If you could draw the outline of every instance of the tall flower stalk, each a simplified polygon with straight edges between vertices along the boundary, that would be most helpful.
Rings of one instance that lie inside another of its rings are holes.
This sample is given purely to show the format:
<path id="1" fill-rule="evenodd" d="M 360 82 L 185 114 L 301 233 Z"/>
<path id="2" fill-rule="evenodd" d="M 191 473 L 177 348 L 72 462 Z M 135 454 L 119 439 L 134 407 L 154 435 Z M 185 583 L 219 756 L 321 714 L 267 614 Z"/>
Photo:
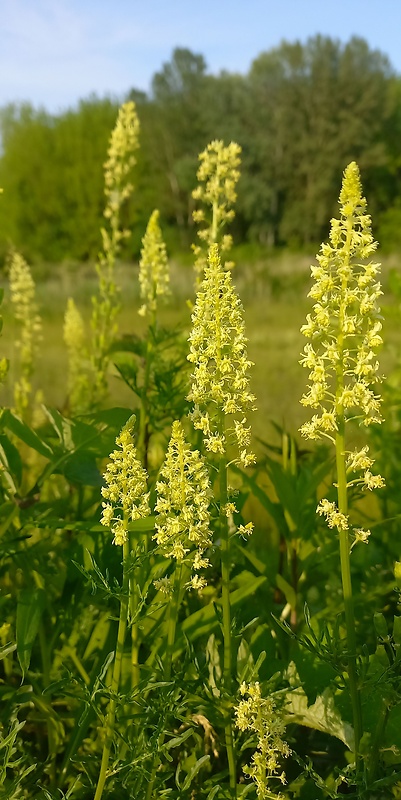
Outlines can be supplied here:
<path id="1" fill-rule="evenodd" d="M 64 327 L 63 334 L 68 354 L 68 405 L 71 413 L 84 413 L 89 410 L 89 402 L 90 390 L 88 370 L 88 358 L 86 346 L 86 338 L 84 322 L 80 313 L 73 299 L 69 297 L 64 319 Z"/>
<path id="2" fill-rule="evenodd" d="M 128 530 L 129 522 L 150 515 L 149 494 L 147 490 L 147 476 L 137 457 L 132 435 L 132 417 L 126 424 L 116 440 L 117 447 L 111 454 L 104 478 L 105 482 L 102 492 L 104 499 L 101 523 L 110 529 L 114 536 L 113 543 L 123 548 L 123 573 L 117 641 L 110 690 L 110 698 L 105 726 L 105 736 L 100 771 L 94 800 L 101 800 L 106 780 L 114 732 L 117 696 L 119 688 L 129 607 L 129 576 L 127 566 L 129 554 L 129 535 Z"/>
<path id="3" fill-rule="evenodd" d="M 133 191 L 130 175 L 136 162 L 135 152 L 139 146 L 139 123 L 134 102 L 130 101 L 121 106 L 115 127 L 111 134 L 107 159 L 104 166 L 106 203 L 104 213 L 108 225 L 101 228 L 102 248 L 98 258 L 97 269 L 99 280 L 99 294 L 92 298 L 92 317 L 91 321 L 93 333 L 92 356 L 94 375 L 94 401 L 99 403 L 107 392 L 107 369 L 109 360 L 108 351 L 117 331 L 116 319 L 120 308 L 118 287 L 115 282 L 115 267 L 122 243 L 131 233 L 121 226 L 121 210 Z"/>
<path id="4" fill-rule="evenodd" d="M 209 567 L 209 562 L 205 555 L 205 550 L 213 544 L 211 539 L 209 505 L 211 497 L 211 490 L 207 467 L 199 451 L 192 451 L 185 440 L 183 428 L 179 421 L 174 421 L 169 445 L 156 487 L 157 492 L 155 533 L 154 537 L 161 553 L 176 562 L 173 579 L 163 577 L 156 581 L 156 587 L 161 588 L 169 595 L 167 625 L 166 650 L 164 661 L 164 680 L 169 681 L 171 676 L 178 615 L 183 587 L 182 582 L 184 570 L 191 575 L 184 588 L 201 589 L 206 585 L 205 579 L 199 575 L 199 570 Z M 157 754 L 154 759 L 147 791 L 147 800 L 151 799 L 159 760 Z M 159 750 L 164 742 L 164 732 L 159 740 Z"/>
<path id="5" fill-rule="evenodd" d="M 243 772 L 253 779 L 256 785 L 256 792 L 259 800 L 270 800 L 274 798 L 278 800 L 286 800 L 281 792 L 271 791 L 270 782 L 274 779 L 286 784 L 286 778 L 284 772 L 279 773 L 281 759 L 288 757 L 291 751 L 287 744 L 283 739 L 285 727 L 279 713 L 277 712 L 274 701 L 271 697 L 263 698 L 261 693 L 260 684 L 256 682 L 248 685 L 244 683 L 239 687 L 242 698 L 235 709 L 236 725 L 241 731 L 249 731 L 255 734 L 257 739 L 257 746 L 251 760 L 251 764 L 243 767 Z"/>
<path id="6" fill-rule="evenodd" d="M 149 386 L 154 348 L 154 330 L 157 319 L 157 310 L 160 299 L 166 299 L 170 294 L 170 279 L 166 247 L 163 238 L 159 223 L 159 212 L 156 208 L 151 215 L 143 238 L 139 268 L 139 274 L 140 296 L 142 303 L 138 313 L 147 319 L 149 324 L 147 336 L 141 404 L 139 423 L 138 450 L 146 469 L 149 431 L 148 421 L 149 412 L 148 403 Z"/>
<path id="7" fill-rule="evenodd" d="M 217 455 L 219 460 L 220 526 L 224 659 L 224 683 L 227 693 L 231 694 L 232 676 L 232 652 L 230 590 L 230 568 L 231 562 L 228 518 L 232 513 L 232 505 L 228 501 L 228 485 L 227 472 L 229 459 L 245 466 L 254 463 L 255 457 L 249 450 L 251 431 L 247 424 L 247 412 L 254 407 L 255 396 L 249 391 L 248 371 L 253 362 L 248 361 L 242 305 L 233 288 L 230 272 L 223 269 L 220 258 L 218 244 L 213 244 L 210 249 L 203 280 L 199 288 L 192 317 L 192 331 L 189 338 L 190 348 L 188 359 L 194 365 L 191 390 L 187 398 L 195 404 L 191 416 L 195 428 L 202 431 L 206 450 Z M 225 731 L 231 794 L 236 797 L 236 769 L 231 718 L 228 719 Z M 232 447 L 236 452 L 228 454 Z"/>
<path id="8" fill-rule="evenodd" d="M 199 156 L 200 164 L 197 174 L 199 184 L 193 192 L 194 199 L 201 201 L 204 207 L 197 209 L 193 212 L 193 220 L 201 225 L 197 235 L 205 245 L 192 245 L 196 257 L 195 269 L 199 279 L 207 263 L 207 253 L 212 244 L 219 243 L 222 254 L 228 252 L 232 246 L 232 239 L 231 235 L 223 233 L 223 228 L 235 217 L 235 212 L 232 207 L 236 200 L 236 185 L 240 176 L 239 170 L 241 147 L 232 141 L 227 147 L 221 139 L 211 142 Z M 233 262 L 226 262 L 226 268 L 233 266 Z"/>
<path id="9" fill-rule="evenodd" d="M 355 543 L 368 541 L 370 531 L 351 524 L 348 507 L 349 488 L 357 484 L 368 491 L 385 485 L 382 477 L 371 472 L 373 461 L 368 454 L 367 445 L 356 451 L 348 450 L 347 432 L 350 420 L 357 420 L 365 426 L 381 422 L 380 406 L 381 400 L 372 387 L 379 379 L 376 350 L 382 344 L 378 300 L 382 292 L 377 278 L 381 266 L 369 260 L 377 246 L 371 234 L 371 218 L 366 212 L 366 201 L 363 197 L 358 167 L 353 161 L 345 170 L 340 197 L 340 218 L 331 220 L 330 241 L 322 246 L 312 273 L 315 282 L 309 294 L 314 299 L 313 313 L 308 315 L 301 332 L 310 340 L 306 345 L 301 363 L 309 370 L 310 386 L 300 402 L 318 412 L 301 427 L 301 434 L 310 439 L 328 438 L 335 446 L 337 503 L 322 499 L 316 511 L 326 519 L 328 526 L 338 531 L 346 628 L 349 689 L 352 705 L 355 740 L 355 760 L 358 769 L 360 758 L 360 741 L 363 729 L 356 663 L 356 639 L 350 563 L 350 552 Z"/>
<path id="10" fill-rule="evenodd" d="M 19 333 L 15 341 L 19 354 L 19 377 L 14 382 L 14 403 L 17 413 L 22 417 L 28 416 L 31 408 L 32 382 L 31 382 L 35 366 L 35 359 L 41 339 L 42 326 L 35 297 L 36 288 L 29 265 L 19 252 L 12 251 L 9 261 L 9 279 L 11 298 L 15 319 L 18 325 Z"/>

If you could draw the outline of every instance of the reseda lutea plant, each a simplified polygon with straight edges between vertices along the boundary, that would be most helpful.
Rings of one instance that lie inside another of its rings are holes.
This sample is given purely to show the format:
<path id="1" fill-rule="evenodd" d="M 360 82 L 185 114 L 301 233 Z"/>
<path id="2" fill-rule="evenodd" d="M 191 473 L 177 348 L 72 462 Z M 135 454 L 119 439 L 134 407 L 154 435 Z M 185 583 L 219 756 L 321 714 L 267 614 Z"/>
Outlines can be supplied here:
<path id="1" fill-rule="evenodd" d="M 106 201 L 104 214 L 107 224 L 101 228 L 102 246 L 97 265 L 99 280 L 99 295 L 92 298 L 93 307 L 91 323 L 93 332 L 92 351 L 95 391 L 93 402 L 99 404 L 107 391 L 107 368 L 109 360 L 108 350 L 117 330 L 116 321 L 120 306 L 118 288 L 115 281 L 115 269 L 116 261 L 121 249 L 122 242 L 130 236 L 130 231 L 122 227 L 121 212 L 124 204 L 132 193 L 131 173 L 136 161 L 135 152 L 139 145 L 139 122 L 134 101 L 121 105 L 115 127 L 111 134 L 107 159 L 104 166 L 105 192 Z"/>
<path id="2" fill-rule="evenodd" d="M 224 686 L 227 693 L 231 694 L 233 668 L 232 661 L 231 612 L 230 605 L 230 572 L 231 560 L 228 521 L 235 509 L 235 505 L 229 502 L 227 470 L 229 461 L 247 466 L 255 462 L 255 455 L 249 451 L 251 432 L 246 415 L 254 406 L 255 397 L 249 390 L 249 368 L 253 365 L 247 356 L 245 330 L 242 305 L 234 290 L 230 272 L 223 269 L 220 258 L 218 244 L 213 244 L 210 249 L 204 276 L 198 291 L 192 317 L 192 330 L 189 338 L 190 348 L 188 359 L 193 365 L 192 384 L 188 399 L 195 404 L 190 415 L 195 428 L 202 431 L 206 450 L 218 457 L 221 561 L 224 653 Z M 231 714 L 225 725 L 226 746 L 232 797 L 236 796 L 237 780 Z M 253 530 L 250 524 L 248 534 Z"/>
<path id="3" fill-rule="evenodd" d="M 107 716 L 105 720 L 105 736 L 100 771 L 94 800 L 100 800 L 105 784 L 114 734 L 116 705 L 119 688 L 129 607 L 129 584 L 128 561 L 130 552 L 128 528 L 130 522 L 148 516 L 150 512 L 147 488 L 147 476 L 138 459 L 132 436 L 133 420 L 129 419 L 116 441 L 116 449 L 112 452 L 104 477 L 106 485 L 102 488 L 103 502 L 103 512 L 101 520 L 103 525 L 110 528 L 113 535 L 113 543 L 123 548 L 123 575 L 117 641 L 114 659 Z"/>
<path id="4" fill-rule="evenodd" d="M 301 364 L 309 369 L 310 386 L 300 402 L 318 412 L 300 428 L 302 435 L 311 439 L 328 438 L 335 446 L 337 503 L 324 498 L 320 502 L 316 511 L 326 519 L 329 528 L 337 530 L 339 538 L 342 582 L 346 626 L 348 677 L 353 716 L 356 769 L 360 770 L 360 743 L 363 727 L 357 669 L 357 653 L 350 562 L 350 551 L 355 544 L 368 541 L 370 531 L 353 524 L 349 516 L 348 490 L 355 485 L 370 490 L 384 486 L 383 478 L 370 472 L 373 465 L 367 446 L 349 451 L 347 432 L 352 419 L 366 426 L 381 422 L 380 398 L 372 386 L 380 379 L 376 350 L 382 342 L 378 300 L 382 293 L 377 277 L 380 265 L 367 260 L 375 252 L 377 244 L 372 238 L 370 217 L 366 212 L 366 201 L 362 194 L 358 166 L 353 162 L 345 169 L 340 198 L 340 218 L 331 220 L 330 243 L 323 244 L 312 272 L 315 282 L 309 294 L 316 302 L 301 331 L 310 341 L 306 344 Z"/>
<path id="5" fill-rule="evenodd" d="M 214 244 L 218 243 L 222 254 L 228 252 L 232 246 L 232 235 L 223 233 L 226 224 L 232 221 L 235 215 L 234 206 L 236 199 L 236 185 L 240 176 L 239 170 L 241 149 L 238 144 L 231 142 L 227 147 L 222 140 L 217 140 L 210 143 L 207 147 L 199 156 L 200 164 L 197 174 L 199 184 L 193 192 L 193 198 L 202 202 L 204 207 L 196 209 L 193 213 L 194 222 L 199 224 L 198 237 L 206 246 L 191 245 L 196 257 L 194 266 L 199 281 L 206 266 L 208 249 Z M 234 262 L 226 262 L 226 268 L 232 267 Z"/>

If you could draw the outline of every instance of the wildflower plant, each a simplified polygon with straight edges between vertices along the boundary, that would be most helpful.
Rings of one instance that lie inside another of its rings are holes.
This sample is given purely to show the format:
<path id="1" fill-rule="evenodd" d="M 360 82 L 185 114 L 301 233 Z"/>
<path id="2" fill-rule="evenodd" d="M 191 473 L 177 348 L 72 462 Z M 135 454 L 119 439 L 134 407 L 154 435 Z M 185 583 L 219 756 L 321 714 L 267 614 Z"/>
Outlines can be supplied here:
<path id="1" fill-rule="evenodd" d="M 176 562 L 173 581 L 165 576 L 154 581 L 157 589 L 168 595 L 167 637 L 166 652 L 164 660 L 164 680 L 169 681 L 171 677 L 174 644 L 182 589 L 182 576 L 185 566 L 191 576 L 184 587 L 199 590 L 206 586 L 206 580 L 199 575 L 199 570 L 209 567 L 209 561 L 205 556 L 205 550 L 213 544 L 211 539 L 209 506 L 211 499 L 211 490 L 207 466 L 199 452 L 191 450 L 185 439 L 183 427 L 178 420 L 173 422 L 171 436 L 166 455 L 156 487 L 157 497 L 155 508 L 156 516 L 154 538 L 162 555 Z M 158 756 L 155 752 L 146 799 L 151 799 L 159 761 Z M 163 746 L 164 736 L 162 732 L 159 742 L 159 751 Z"/>
<path id="2" fill-rule="evenodd" d="M 159 223 L 159 212 L 156 208 L 151 214 L 142 243 L 141 256 L 139 266 L 139 274 L 140 294 L 142 305 L 138 313 L 142 316 L 150 315 L 153 320 L 156 316 L 157 306 L 159 298 L 165 298 L 171 293 L 170 286 L 170 280 L 166 247 L 163 238 Z"/>
<path id="3" fill-rule="evenodd" d="M 120 546 L 128 543 L 128 526 L 130 522 L 150 515 L 149 494 L 146 490 L 147 482 L 147 476 L 137 457 L 132 434 L 133 418 L 129 419 L 116 440 L 117 447 L 110 455 L 110 460 L 104 475 L 105 485 L 102 489 L 103 503 L 102 524 L 110 528 L 114 536 L 113 543 Z"/>
<path id="4" fill-rule="evenodd" d="M 146 342 L 146 349 L 144 357 L 143 382 L 141 393 L 141 403 L 139 419 L 138 449 L 143 463 L 147 467 L 148 454 L 150 393 L 149 389 L 153 365 L 156 354 L 157 346 L 156 328 L 157 324 L 157 310 L 160 299 L 166 299 L 171 294 L 169 269 L 166 249 L 159 223 L 159 212 L 156 208 L 150 217 L 145 234 L 142 240 L 142 247 L 139 268 L 139 274 L 140 296 L 142 303 L 138 313 L 149 321 Z"/>
<path id="5" fill-rule="evenodd" d="M 207 252 L 212 244 L 219 243 L 221 252 L 226 253 L 232 248 L 232 235 L 221 233 L 227 223 L 231 222 L 235 215 L 233 207 L 236 200 L 236 185 L 240 176 L 239 170 L 241 147 L 232 141 L 227 147 L 222 140 L 216 140 L 211 142 L 199 156 L 200 164 L 197 174 L 199 185 L 193 192 L 193 198 L 202 202 L 204 208 L 196 209 L 193 213 L 193 218 L 195 222 L 202 225 L 198 231 L 198 236 L 205 246 L 196 245 L 192 246 L 196 257 L 195 264 L 196 271 L 199 277 L 206 266 L 207 260 Z M 226 268 L 233 266 L 233 262 L 226 262 Z"/>
<path id="6" fill-rule="evenodd" d="M 356 485 L 371 491 L 384 485 L 382 477 L 371 472 L 373 464 L 367 445 L 351 452 L 347 447 L 347 425 L 353 419 L 365 426 L 381 422 L 380 404 L 381 400 L 373 385 L 380 380 L 377 348 L 382 344 L 379 298 L 382 293 L 378 277 L 380 266 L 369 259 L 378 247 L 371 234 L 371 221 L 362 192 L 358 166 L 353 162 L 345 169 L 340 197 L 340 218 L 331 220 L 330 241 L 322 246 L 312 273 L 315 283 L 308 294 L 316 302 L 301 331 L 308 338 L 301 364 L 309 370 L 310 386 L 300 402 L 316 411 L 311 420 L 302 426 L 301 435 L 314 440 L 324 437 L 333 442 L 336 451 L 337 503 L 323 498 L 317 508 L 318 514 L 324 516 L 329 527 L 337 530 L 339 537 L 342 579 L 347 635 L 349 684 L 353 710 L 356 764 L 358 764 L 359 744 L 362 733 L 361 711 L 356 672 L 356 643 L 350 565 L 350 549 L 358 542 L 367 542 L 370 531 L 351 525 L 348 507 L 348 490 Z"/>
<path id="7" fill-rule="evenodd" d="M 32 392 L 32 385 L 31 381 L 35 365 L 35 359 L 41 339 L 42 326 L 35 297 L 35 285 L 30 268 L 22 255 L 13 250 L 9 259 L 9 279 L 11 299 L 15 318 L 19 328 L 19 334 L 15 343 L 19 353 L 19 377 L 14 383 L 14 402 L 17 413 L 22 417 L 26 416 L 30 406 L 30 400 Z"/>
<path id="8" fill-rule="evenodd" d="M 210 453 L 227 456 L 229 443 L 235 443 L 238 453 L 233 460 L 245 467 L 255 462 L 255 457 L 249 449 L 251 430 L 247 423 L 247 413 L 254 408 L 255 396 L 249 391 L 249 370 L 252 364 L 247 355 L 247 343 L 242 305 L 233 287 L 230 272 L 224 270 L 221 263 L 218 245 L 212 245 L 209 252 L 208 264 L 197 295 L 192 317 L 192 330 L 189 337 L 190 351 L 187 358 L 193 365 L 192 384 L 188 399 L 195 404 L 191 416 L 195 428 L 202 431 L 206 448 Z"/>
<path id="9" fill-rule="evenodd" d="M 281 761 L 290 755 L 291 751 L 287 743 L 283 739 L 285 726 L 276 708 L 274 701 L 271 697 L 263 698 L 261 692 L 260 684 L 256 682 L 248 685 L 244 683 L 240 685 L 240 693 L 242 697 L 235 709 L 236 727 L 241 731 L 248 731 L 256 735 L 257 743 L 255 752 L 252 757 L 250 765 L 243 767 L 243 772 L 255 781 L 257 797 L 261 800 L 266 800 L 273 798 L 284 800 L 284 795 L 280 792 L 272 790 L 271 783 L 273 779 L 279 780 L 284 786 L 286 782 L 285 774 L 281 768 Z"/>
<path id="10" fill-rule="evenodd" d="M 245 330 L 242 305 L 233 288 L 230 272 L 223 269 L 217 244 L 213 244 L 209 250 L 208 263 L 198 291 L 192 316 L 192 331 L 189 338 L 190 348 L 188 359 L 193 365 L 192 384 L 188 399 L 195 404 L 190 415 L 195 428 L 202 432 L 206 450 L 218 456 L 220 517 L 224 659 L 224 688 L 230 695 L 232 678 L 231 612 L 230 605 L 230 536 L 227 521 L 234 511 L 228 502 L 228 488 L 227 473 L 229 445 L 234 444 L 235 453 L 231 463 L 240 463 L 245 467 L 255 462 L 255 458 L 249 449 L 251 434 L 246 415 L 254 406 L 255 397 L 249 390 L 249 370 L 252 364 L 247 357 Z M 226 747 L 229 769 L 231 794 L 236 797 L 236 769 L 231 719 L 228 719 L 225 727 Z"/>
<path id="11" fill-rule="evenodd" d="M 102 246 L 97 265 L 97 271 L 99 278 L 99 295 L 92 298 L 93 362 L 95 377 L 95 389 L 98 402 L 106 392 L 107 384 L 108 350 L 117 332 L 116 320 L 119 310 L 119 294 L 115 279 L 115 264 L 120 251 L 122 242 L 130 235 L 129 231 L 121 226 L 121 209 L 132 193 L 133 189 L 130 176 L 136 161 L 135 151 L 139 148 L 139 124 L 134 101 L 129 101 L 121 106 L 114 129 L 111 134 L 107 159 L 104 166 L 106 204 L 104 214 L 107 221 L 107 227 L 101 227 Z"/>
<path id="12" fill-rule="evenodd" d="M 86 346 L 86 338 L 84 322 L 80 313 L 73 299 L 69 297 L 64 319 L 64 328 L 63 333 L 68 355 L 68 402 L 71 413 L 85 413 L 89 407 L 90 388 L 89 383 L 89 376 L 87 367 L 88 357 Z"/>
<path id="13" fill-rule="evenodd" d="M 129 607 L 130 582 L 127 564 L 130 548 L 128 529 L 129 523 L 150 515 L 149 494 L 147 490 L 147 475 L 136 456 L 136 450 L 133 439 L 133 429 L 134 419 L 130 418 L 116 439 L 116 449 L 112 452 L 104 475 L 105 485 L 102 489 L 103 501 L 103 510 L 101 523 L 113 533 L 113 543 L 122 547 L 123 557 L 123 575 L 117 640 L 110 691 L 110 697 L 105 725 L 105 736 L 100 771 L 94 800 L 100 800 L 105 785 L 114 731 L 117 695 L 119 687 Z"/>
<path id="14" fill-rule="evenodd" d="M 188 564 L 193 574 L 187 585 L 191 588 L 200 589 L 206 585 L 205 579 L 198 574 L 199 570 L 210 565 L 204 553 L 212 544 L 211 536 L 209 506 L 211 498 L 211 491 L 208 470 L 199 451 L 192 451 L 185 440 L 183 428 L 179 421 L 174 421 L 171 436 L 164 463 L 160 472 L 160 478 L 156 485 L 157 497 L 155 509 L 157 515 L 155 524 L 156 532 L 154 536 L 160 550 L 165 557 L 175 559 L 180 570 L 183 563 Z"/>

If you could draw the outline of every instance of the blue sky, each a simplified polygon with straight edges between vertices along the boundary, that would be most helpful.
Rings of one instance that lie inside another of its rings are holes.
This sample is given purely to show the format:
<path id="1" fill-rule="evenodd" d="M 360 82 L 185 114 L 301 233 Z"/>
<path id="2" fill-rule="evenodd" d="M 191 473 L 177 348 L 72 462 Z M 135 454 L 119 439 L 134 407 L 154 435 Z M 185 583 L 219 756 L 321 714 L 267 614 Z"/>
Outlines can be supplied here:
<path id="1" fill-rule="evenodd" d="M 93 92 L 121 97 L 132 87 L 148 90 L 152 76 L 170 56 L 174 46 L 188 47 L 195 52 L 204 54 L 210 72 L 217 73 L 222 69 L 244 73 L 259 53 L 278 45 L 282 39 L 306 41 L 307 37 L 319 33 L 346 41 L 353 35 L 363 36 L 371 46 L 387 54 L 396 70 L 401 73 L 401 2 L 397 0 L 266 0 L 119 0 L 0 0 L 0 103 L 25 100 L 54 112 L 60 111 Z"/>

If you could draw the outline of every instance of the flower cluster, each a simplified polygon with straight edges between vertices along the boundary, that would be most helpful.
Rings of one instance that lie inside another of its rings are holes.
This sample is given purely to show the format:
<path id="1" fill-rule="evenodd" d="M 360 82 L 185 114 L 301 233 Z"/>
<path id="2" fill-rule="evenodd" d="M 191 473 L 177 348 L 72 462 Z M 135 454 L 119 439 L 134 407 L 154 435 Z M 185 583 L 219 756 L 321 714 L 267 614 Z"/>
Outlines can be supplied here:
<path id="1" fill-rule="evenodd" d="M 209 561 L 204 556 L 204 552 L 211 544 L 209 505 L 211 496 L 210 483 L 207 468 L 202 457 L 198 451 L 191 451 L 185 440 L 183 429 L 180 421 L 174 421 L 172 428 L 172 433 L 165 460 L 160 473 L 160 480 L 156 483 L 157 499 L 155 509 L 157 514 L 155 526 L 156 530 L 154 537 L 162 552 L 166 557 L 176 559 L 178 563 L 189 562 L 194 573 L 189 584 L 193 588 L 199 589 L 206 585 L 206 581 L 197 574 L 198 570 L 209 566 Z"/>
<path id="2" fill-rule="evenodd" d="M 139 269 L 140 296 L 143 303 L 138 313 L 144 317 L 147 313 L 156 314 L 158 297 L 170 295 L 170 281 L 166 249 L 159 223 L 159 210 L 154 210 L 149 220 L 145 234 L 142 240 L 142 248 Z"/>
<path id="3" fill-rule="evenodd" d="M 316 439 L 326 436 L 333 439 L 337 430 L 339 417 L 359 417 L 367 426 L 381 421 L 380 398 L 372 389 L 372 385 L 379 380 L 376 350 L 382 342 L 378 300 L 382 292 L 377 278 L 381 265 L 367 261 L 378 245 L 372 238 L 370 217 L 366 212 L 366 200 L 362 195 L 358 166 L 353 162 L 345 169 L 340 198 L 340 219 L 331 220 L 330 242 L 323 244 L 317 257 L 318 265 L 311 268 L 315 283 L 308 295 L 314 300 L 313 313 L 307 315 L 307 322 L 300 330 L 310 341 L 306 344 L 301 362 L 309 371 L 310 386 L 300 402 L 318 411 L 310 421 L 302 425 L 301 432 L 307 438 Z"/>
<path id="4" fill-rule="evenodd" d="M 248 359 L 242 305 L 234 290 L 230 273 L 222 268 L 217 245 L 212 245 L 209 252 L 208 263 L 198 292 L 192 317 L 193 328 L 189 338 L 190 352 L 187 358 L 194 366 L 191 390 L 187 398 L 195 404 L 191 417 L 195 427 L 204 433 L 206 450 L 218 454 L 226 454 L 227 437 L 231 432 L 239 448 L 239 459 L 244 466 L 254 463 L 254 456 L 249 451 L 251 432 L 245 413 L 254 408 L 255 397 L 249 390 L 248 372 L 253 363 Z M 232 428 L 222 429 L 221 417 L 233 416 Z"/>
<path id="5" fill-rule="evenodd" d="M 112 229 L 118 217 L 121 204 L 132 194 L 133 186 L 129 180 L 129 176 L 136 162 L 135 151 L 139 146 L 139 123 L 134 101 L 129 101 L 120 107 L 116 123 L 111 135 L 108 151 L 108 158 L 104 165 L 106 205 L 104 216 L 110 220 Z M 124 236 L 127 232 L 120 232 L 120 239 Z"/>
<path id="6" fill-rule="evenodd" d="M 200 184 L 193 192 L 193 197 L 203 202 L 205 206 L 211 208 L 211 219 L 204 209 L 198 209 L 193 212 L 194 222 L 206 224 L 198 232 L 199 238 L 206 243 L 207 249 L 213 244 L 219 242 L 221 251 L 226 252 L 232 247 L 232 237 L 228 235 L 221 236 L 221 229 L 234 218 L 235 212 L 231 207 L 236 201 L 236 185 L 240 176 L 239 170 L 241 149 L 238 144 L 231 142 L 227 147 L 222 140 L 211 142 L 199 156 L 200 164 L 197 175 Z M 196 257 L 195 269 L 198 273 L 202 272 L 206 265 L 206 254 L 200 245 L 192 245 Z M 226 263 L 227 268 L 233 264 Z"/>
<path id="7" fill-rule="evenodd" d="M 135 152 L 139 146 L 139 123 L 134 102 L 130 101 L 122 105 L 119 111 L 115 127 L 111 134 L 107 160 L 104 165 L 105 189 L 106 203 L 104 214 L 109 223 L 107 228 L 101 227 L 101 233 L 103 246 L 98 258 L 97 269 L 99 280 L 99 296 L 92 297 L 93 360 L 95 401 L 99 401 L 106 392 L 107 382 L 106 374 L 108 361 L 108 350 L 117 330 L 116 319 L 119 310 L 118 291 L 114 277 L 115 262 L 120 250 L 122 240 L 130 236 L 130 231 L 120 228 L 120 212 L 122 206 L 132 193 L 134 187 L 128 178 L 136 162 Z"/>
<path id="8" fill-rule="evenodd" d="M 86 337 L 84 323 L 81 315 L 72 298 L 69 298 L 67 304 L 64 320 L 64 339 L 68 353 L 68 390 L 69 406 L 72 413 L 84 413 L 88 410 L 89 402 L 89 383 L 87 369 Z"/>
<path id="9" fill-rule="evenodd" d="M 368 446 L 365 446 L 360 449 L 346 454 L 346 472 L 347 480 L 346 484 L 347 488 L 354 486 L 358 486 L 365 490 L 372 490 L 384 487 L 385 482 L 381 475 L 373 475 L 370 469 L 374 462 L 368 454 L 369 450 Z M 367 543 L 370 535 L 370 530 L 352 526 L 350 522 L 348 514 L 342 513 L 337 507 L 335 503 L 323 498 L 320 502 L 317 508 L 317 513 L 325 518 L 329 528 L 335 528 L 339 531 L 350 531 L 353 536 L 353 542 L 350 549 L 360 542 Z M 354 476 L 358 472 L 362 474 Z"/>
<path id="10" fill-rule="evenodd" d="M 15 318 L 19 325 L 19 334 L 15 343 L 19 351 L 20 369 L 20 378 L 14 382 L 14 401 L 17 412 L 23 415 L 29 405 L 29 399 L 32 391 L 31 380 L 34 369 L 34 362 L 41 336 L 41 322 L 35 298 L 35 284 L 29 266 L 21 255 L 14 251 L 11 255 L 9 261 L 9 278 L 11 297 Z"/>
<path id="11" fill-rule="evenodd" d="M 251 765 L 243 768 L 244 773 L 253 779 L 256 785 L 258 798 L 272 798 L 271 790 L 269 784 L 272 778 L 278 778 L 282 784 L 287 783 L 284 772 L 278 774 L 281 759 L 288 757 L 291 751 L 287 744 L 283 739 L 285 727 L 277 711 L 272 697 L 262 698 L 260 686 L 258 682 L 248 685 L 242 684 L 239 691 L 243 697 L 247 695 L 246 699 L 241 699 L 235 710 L 236 720 L 236 726 L 242 731 L 250 731 L 257 735 L 257 748 L 251 760 Z M 275 797 L 284 798 L 280 792 Z"/>
<path id="12" fill-rule="evenodd" d="M 116 440 L 116 448 L 110 455 L 110 460 L 104 475 L 106 486 L 102 487 L 102 494 L 106 502 L 102 502 L 103 510 L 101 522 L 104 526 L 109 527 L 114 535 L 113 544 L 122 545 L 128 540 L 128 522 L 150 515 L 149 496 L 147 489 L 147 475 L 137 458 L 132 433 L 132 418 L 129 419 Z"/>

